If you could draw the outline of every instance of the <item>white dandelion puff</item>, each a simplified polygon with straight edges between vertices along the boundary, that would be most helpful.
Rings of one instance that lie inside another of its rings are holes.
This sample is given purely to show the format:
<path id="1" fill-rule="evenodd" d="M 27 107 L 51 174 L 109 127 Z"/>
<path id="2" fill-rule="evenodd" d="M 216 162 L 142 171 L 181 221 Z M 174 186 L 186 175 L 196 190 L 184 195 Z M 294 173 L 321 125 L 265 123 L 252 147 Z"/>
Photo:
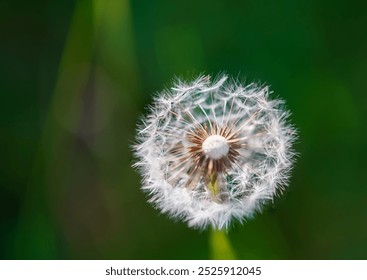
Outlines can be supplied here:
<path id="1" fill-rule="evenodd" d="M 142 119 L 137 131 L 137 143 L 133 148 L 138 161 L 133 165 L 139 169 L 143 178 L 141 187 L 150 197 L 149 201 L 163 212 L 187 222 L 190 227 L 203 228 L 210 226 L 220 229 L 228 227 L 232 219 L 243 220 L 250 217 L 277 194 L 281 193 L 287 184 L 295 153 L 291 149 L 296 136 L 295 130 L 288 122 L 289 112 L 284 110 L 283 101 L 270 99 L 268 87 L 255 84 L 243 85 L 235 81 L 229 81 L 227 76 L 222 76 L 212 83 L 209 76 L 202 76 L 188 84 L 179 79 L 171 89 L 160 94 L 156 97 L 148 115 Z"/>

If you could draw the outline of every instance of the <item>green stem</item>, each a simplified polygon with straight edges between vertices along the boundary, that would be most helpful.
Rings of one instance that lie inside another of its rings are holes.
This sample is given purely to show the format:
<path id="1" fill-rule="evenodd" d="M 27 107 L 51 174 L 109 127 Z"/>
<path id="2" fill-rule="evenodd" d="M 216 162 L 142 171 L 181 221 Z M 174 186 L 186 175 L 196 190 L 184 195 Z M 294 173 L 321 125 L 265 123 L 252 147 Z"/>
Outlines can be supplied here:
<path id="1" fill-rule="evenodd" d="M 210 239 L 211 259 L 218 260 L 232 260 L 236 258 L 234 251 L 228 238 L 228 233 L 224 230 L 218 230 L 214 229 L 211 233 Z M 214 199 L 218 202 L 220 201 L 219 195 L 220 193 L 220 189 L 218 184 L 217 175 L 216 173 L 212 173 L 209 178 L 208 188 L 212 194 Z"/>
<path id="2" fill-rule="evenodd" d="M 212 173 L 210 176 L 209 184 L 208 187 L 211 192 L 216 199 L 220 192 L 217 179 L 217 175 L 216 173 Z"/>
<path id="3" fill-rule="evenodd" d="M 210 239 L 211 259 L 216 260 L 235 260 L 236 256 L 230 242 L 228 238 L 228 235 L 225 230 L 212 230 L 210 237 Z"/>

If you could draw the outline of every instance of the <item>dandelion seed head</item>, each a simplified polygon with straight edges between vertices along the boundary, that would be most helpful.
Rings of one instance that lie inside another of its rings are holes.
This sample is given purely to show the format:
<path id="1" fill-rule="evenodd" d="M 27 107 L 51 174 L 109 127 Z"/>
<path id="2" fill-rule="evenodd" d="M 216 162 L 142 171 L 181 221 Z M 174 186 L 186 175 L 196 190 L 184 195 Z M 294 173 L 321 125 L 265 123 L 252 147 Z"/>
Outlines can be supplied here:
<path id="1" fill-rule="evenodd" d="M 163 92 L 156 97 L 148 115 L 143 117 L 137 131 L 137 142 L 134 148 L 137 161 L 134 165 L 142 175 L 142 188 L 149 196 L 149 201 L 163 212 L 175 218 L 185 220 L 190 227 L 203 228 L 210 226 L 220 229 L 228 227 L 233 219 L 242 221 L 253 216 L 256 211 L 261 211 L 263 205 L 282 192 L 287 185 L 295 154 L 291 146 L 296 138 L 295 129 L 288 122 L 289 112 L 284 109 L 284 101 L 269 98 L 269 87 L 255 84 L 244 85 L 223 75 L 212 81 L 209 76 L 202 76 L 192 82 L 177 80 L 171 90 Z"/>

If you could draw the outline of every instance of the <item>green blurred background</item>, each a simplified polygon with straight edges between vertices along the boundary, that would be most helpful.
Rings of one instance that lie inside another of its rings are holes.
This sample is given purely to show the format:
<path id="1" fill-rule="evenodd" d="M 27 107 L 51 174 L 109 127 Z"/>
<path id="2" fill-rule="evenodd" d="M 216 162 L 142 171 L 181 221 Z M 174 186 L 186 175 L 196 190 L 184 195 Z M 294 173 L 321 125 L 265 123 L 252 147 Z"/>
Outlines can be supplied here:
<path id="1" fill-rule="evenodd" d="M 221 71 L 253 81 L 269 82 L 276 96 L 283 98 L 293 113 L 292 120 L 301 133 L 296 148 L 301 155 L 296 164 L 288 193 L 242 226 L 235 222 L 228 235 L 239 259 L 367 259 L 367 138 L 366 131 L 367 109 L 367 2 L 340 0 L 223 1 L 81 0 L 40 0 L 36 1 L 0 1 L 0 148 L 0 259 L 206 259 L 212 256 L 208 231 L 201 232 L 190 229 L 182 222 L 174 222 L 151 207 L 140 189 L 139 176 L 130 166 L 133 158 L 129 147 L 134 140 L 135 123 L 152 99 L 152 94 L 168 86 L 174 76 L 192 77 L 203 72 L 214 75 Z"/>

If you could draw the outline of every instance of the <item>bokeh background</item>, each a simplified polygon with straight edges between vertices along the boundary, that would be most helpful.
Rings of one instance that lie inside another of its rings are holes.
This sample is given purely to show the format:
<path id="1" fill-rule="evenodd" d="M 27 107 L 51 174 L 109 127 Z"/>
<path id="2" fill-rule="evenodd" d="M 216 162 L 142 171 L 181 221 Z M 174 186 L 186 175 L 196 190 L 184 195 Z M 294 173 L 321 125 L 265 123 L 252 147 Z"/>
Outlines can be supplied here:
<path id="1" fill-rule="evenodd" d="M 0 8 L 0 231 L 0 259 L 207 259 L 213 256 L 209 245 L 210 231 L 196 232 L 180 222 L 174 222 L 151 207 L 140 189 L 139 176 L 130 166 L 133 159 L 130 147 L 134 139 L 136 121 L 152 99 L 152 94 L 168 86 L 173 76 L 192 77 L 200 73 L 215 74 L 221 71 L 253 81 L 268 82 L 277 97 L 285 98 L 289 109 L 293 112 L 292 121 L 300 131 L 300 138 L 295 147 L 301 155 L 296 163 L 288 193 L 242 226 L 236 222 L 228 233 L 238 259 L 367 259 L 367 138 L 366 131 L 367 109 L 367 2 L 352 0 L 209 1 L 93 0 L 40 0 L 35 1 L 0 1 Z"/>

